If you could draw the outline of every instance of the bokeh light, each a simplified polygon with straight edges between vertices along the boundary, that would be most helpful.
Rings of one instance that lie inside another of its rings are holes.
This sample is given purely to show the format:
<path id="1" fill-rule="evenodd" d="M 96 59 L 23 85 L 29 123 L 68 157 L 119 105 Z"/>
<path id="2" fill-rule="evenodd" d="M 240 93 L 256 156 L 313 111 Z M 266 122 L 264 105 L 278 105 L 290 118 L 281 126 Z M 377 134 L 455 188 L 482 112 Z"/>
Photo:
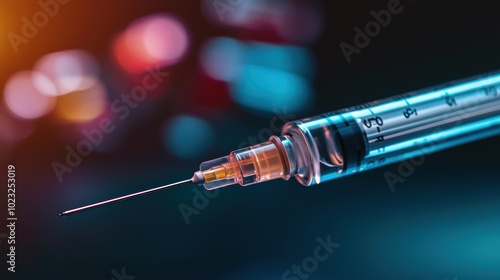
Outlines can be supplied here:
<path id="1" fill-rule="evenodd" d="M 226 1 L 203 0 L 201 3 L 201 9 L 206 18 L 214 24 L 247 30 L 257 31 L 262 36 L 264 33 L 277 35 L 279 38 L 270 37 L 281 42 L 297 44 L 309 44 L 315 41 L 320 35 L 323 25 L 323 15 L 315 2 L 311 1 L 289 0 L 259 1 L 246 1 L 242 0 Z"/>
<path id="2" fill-rule="evenodd" d="M 55 112 L 63 120 L 71 122 L 85 122 L 93 120 L 103 113 L 108 103 L 106 89 L 101 83 L 97 83 L 92 87 L 85 90 L 77 91 L 58 97 L 58 100 Z"/>
<path id="3" fill-rule="evenodd" d="M 207 42 L 202 49 L 201 58 L 201 66 L 211 78 L 229 83 L 229 86 L 233 100 L 247 109 L 268 112 L 278 109 L 285 108 L 291 112 L 300 112 L 308 108 L 312 103 L 314 96 L 310 81 L 314 74 L 313 58 L 308 51 L 301 47 L 254 42 L 244 43 L 234 39 L 221 37 L 213 39 Z"/>
<path id="4" fill-rule="evenodd" d="M 299 112 L 309 107 L 312 103 L 313 93 L 308 81 L 301 77 L 292 73 L 259 66 L 247 65 L 243 71 L 243 74 L 239 81 L 232 85 L 232 96 L 235 101 L 247 108 L 270 112 L 274 110 L 285 108 L 291 112 Z"/>
<path id="5" fill-rule="evenodd" d="M 223 37 L 220 37 L 209 40 L 204 46 L 201 53 L 201 65 L 208 75 L 214 79 L 229 82 L 235 80 L 240 75 L 245 57 L 245 45 L 237 40 Z"/>
<path id="6" fill-rule="evenodd" d="M 215 141 L 215 132 L 209 123 L 202 119 L 196 117 L 185 115 L 180 115 L 175 117 L 174 117 L 165 123 L 162 134 L 165 147 L 168 152 L 180 158 L 187 159 L 199 157 L 206 153 L 211 148 Z"/>
<path id="7" fill-rule="evenodd" d="M 35 65 L 34 69 L 43 74 L 51 80 L 55 86 L 56 90 L 55 95 L 61 95 L 76 91 L 86 90 L 94 86 L 98 81 L 99 71 L 99 67 L 98 63 L 94 57 L 88 53 L 82 50 L 67 50 L 46 55 L 39 59 Z M 35 79 L 35 83 L 43 83 L 39 79 Z"/>
<path id="8" fill-rule="evenodd" d="M 162 67 L 172 65 L 180 61 L 188 50 L 189 42 L 188 35 L 186 30 L 179 20 L 167 14 L 155 14 L 138 19 L 131 23 L 124 32 L 119 35 L 114 44 L 114 55 L 120 65 L 128 71 L 134 73 L 143 72 L 147 66 L 154 66 L 158 65 Z"/>
<path id="9" fill-rule="evenodd" d="M 250 27 L 258 21 L 260 17 L 263 17 L 266 10 L 266 6 L 263 5 L 263 1 L 246 1 L 242 0 L 226 1 L 203 0 L 201 3 L 201 9 L 206 18 L 214 24 L 220 25 L 239 26 L 248 26 Z M 271 6 L 267 5 L 268 12 Z M 280 1 L 276 1 L 277 4 Z"/>
<path id="10" fill-rule="evenodd" d="M 12 114 L 23 119 L 36 119 L 45 115 L 53 109 L 55 105 L 55 97 L 46 93 L 54 93 L 54 87 L 48 78 L 43 76 L 43 74 L 31 71 L 23 71 L 15 74 L 8 80 L 4 89 L 4 100 L 7 107 Z"/>
<path id="11" fill-rule="evenodd" d="M 274 69 L 293 73 L 306 78 L 311 78 L 315 73 L 312 55 L 310 53 L 307 49 L 301 47 L 286 45 L 279 45 L 256 42 L 253 42 L 248 45 L 245 61 L 246 65 L 256 65 Z"/>

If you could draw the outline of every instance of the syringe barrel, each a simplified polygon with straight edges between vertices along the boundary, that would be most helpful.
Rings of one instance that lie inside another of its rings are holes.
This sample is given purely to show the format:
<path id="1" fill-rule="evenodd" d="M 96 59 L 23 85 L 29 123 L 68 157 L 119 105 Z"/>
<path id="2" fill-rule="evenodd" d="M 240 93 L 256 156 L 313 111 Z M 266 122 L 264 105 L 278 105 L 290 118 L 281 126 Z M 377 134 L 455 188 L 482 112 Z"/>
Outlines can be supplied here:
<path id="1" fill-rule="evenodd" d="M 427 156 L 437 151 L 492 136 L 500 134 L 500 73 L 496 72 L 477 76 L 389 98 L 313 117 L 286 123 L 281 134 L 287 137 L 292 143 L 295 154 L 293 174 L 301 184 L 308 186 L 393 163 Z"/>

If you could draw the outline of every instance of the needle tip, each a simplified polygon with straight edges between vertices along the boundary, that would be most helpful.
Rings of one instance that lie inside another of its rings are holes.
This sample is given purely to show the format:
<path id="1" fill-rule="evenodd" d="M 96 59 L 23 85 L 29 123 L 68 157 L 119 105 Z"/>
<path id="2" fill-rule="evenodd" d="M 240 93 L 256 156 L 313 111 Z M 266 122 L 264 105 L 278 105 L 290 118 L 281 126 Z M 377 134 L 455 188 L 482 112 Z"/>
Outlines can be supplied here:
<path id="1" fill-rule="evenodd" d="M 204 181 L 203 174 L 200 172 L 194 175 L 192 179 L 189 179 L 162 186 L 131 194 L 104 201 L 81 207 L 70 210 L 65 211 L 59 214 L 60 217 L 71 215 L 84 211 L 88 210 L 109 204 L 140 196 L 151 193 L 156 192 L 168 188 L 188 183 L 193 182 L 201 183 Z"/>

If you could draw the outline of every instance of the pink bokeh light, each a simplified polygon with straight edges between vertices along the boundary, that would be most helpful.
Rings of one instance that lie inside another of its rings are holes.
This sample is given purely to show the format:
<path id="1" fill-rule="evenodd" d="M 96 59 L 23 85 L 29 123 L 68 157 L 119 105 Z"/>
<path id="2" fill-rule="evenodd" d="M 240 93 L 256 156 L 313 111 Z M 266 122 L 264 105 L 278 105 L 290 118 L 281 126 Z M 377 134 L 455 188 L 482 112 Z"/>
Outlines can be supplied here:
<path id="1" fill-rule="evenodd" d="M 51 92 L 54 88 L 49 79 L 40 73 L 32 71 L 23 71 L 15 74 L 8 80 L 4 89 L 4 100 L 7 107 L 12 114 L 17 117 L 23 119 L 36 119 L 41 117 L 52 111 L 56 102 L 55 97 L 47 94 L 47 92 Z"/>
<path id="2" fill-rule="evenodd" d="M 162 67 L 169 66 L 177 63 L 183 58 L 187 51 L 189 46 L 189 40 L 187 31 L 180 21 L 173 17 L 167 14 L 155 14 L 138 19 L 131 23 L 124 32 L 119 35 L 115 41 L 113 48 L 115 58 L 122 67 L 129 72 L 136 73 L 143 72 L 147 66 L 154 66 L 158 65 Z"/>

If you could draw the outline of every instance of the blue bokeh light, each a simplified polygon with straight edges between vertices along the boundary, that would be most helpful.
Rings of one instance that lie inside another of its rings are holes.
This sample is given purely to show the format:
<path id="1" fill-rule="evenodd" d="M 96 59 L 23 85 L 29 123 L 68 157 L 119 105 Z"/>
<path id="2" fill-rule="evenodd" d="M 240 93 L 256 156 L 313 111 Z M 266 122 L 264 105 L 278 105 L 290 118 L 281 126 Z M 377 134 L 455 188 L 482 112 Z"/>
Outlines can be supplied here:
<path id="1" fill-rule="evenodd" d="M 211 78 L 222 81 L 227 82 L 231 91 L 231 96 L 235 102 L 251 111 L 266 112 L 271 112 L 276 109 L 286 108 L 291 112 L 301 112 L 308 108 L 312 103 L 314 96 L 310 80 L 314 75 L 314 66 L 311 54 L 304 48 L 288 45 L 280 45 L 257 42 L 251 42 L 245 43 L 231 38 L 219 37 L 206 42 L 201 54 L 201 66 Z"/>
<path id="2" fill-rule="evenodd" d="M 265 111 L 272 111 L 279 108 L 285 108 L 291 112 L 297 112 L 302 110 L 310 105 L 313 97 L 312 90 L 307 80 L 297 75 L 284 71 L 258 66 L 246 65 L 243 71 L 243 74 L 239 81 L 232 85 L 232 97 L 234 101 L 247 108 Z"/>
<path id="3" fill-rule="evenodd" d="M 165 147 L 167 151 L 177 157 L 185 159 L 195 158 L 203 155 L 211 148 L 215 141 L 215 132 L 208 122 L 196 117 L 184 115 L 174 117 L 165 123 L 162 134 Z"/>
<path id="4" fill-rule="evenodd" d="M 312 77 L 315 73 L 313 59 L 310 53 L 307 49 L 301 47 L 290 45 L 279 45 L 257 42 L 253 42 L 248 45 L 245 60 L 245 65 L 257 65 L 287 72 L 293 73 L 306 78 Z"/>
<path id="5" fill-rule="evenodd" d="M 245 48 L 244 44 L 235 39 L 224 37 L 220 37 L 209 40 L 204 46 L 201 52 L 201 65 L 208 75 L 214 79 L 227 82 L 230 82 L 238 78 L 241 72 L 242 65 L 245 58 Z"/>

